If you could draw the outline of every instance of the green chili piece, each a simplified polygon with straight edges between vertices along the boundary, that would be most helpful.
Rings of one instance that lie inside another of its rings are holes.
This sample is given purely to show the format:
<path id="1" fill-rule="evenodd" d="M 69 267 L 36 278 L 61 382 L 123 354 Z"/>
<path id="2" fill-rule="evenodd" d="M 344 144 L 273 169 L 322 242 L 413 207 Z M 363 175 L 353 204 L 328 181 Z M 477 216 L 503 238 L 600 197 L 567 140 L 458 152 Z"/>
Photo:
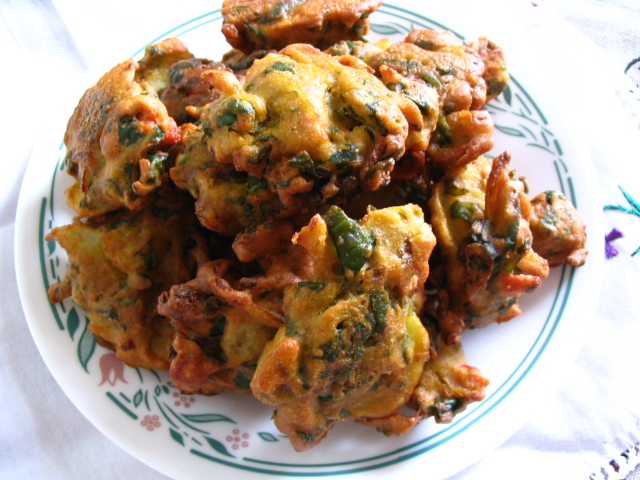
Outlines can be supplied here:
<path id="1" fill-rule="evenodd" d="M 364 265 L 372 253 L 374 245 L 374 238 L 370 233 L 366 231 L 355 221 L 351 219 L 345 214 L 343 210 L 336 206 L 331 206 L 323 216 L 329 230 L 331 236 L 336 245 L 340 261 L 344 268 L 355 272 L 359 271 Z"/>
<path id="2" fill-rule="evenodd" d="M 453 139 L 453 135 L 450 127 L 447 121 L 445 116 L 440 113 L 438 117 L 437 125 L 436 130 L 440 138 L 440 142 L 439 143 L 443 145 L 447 145 L 451 144 Z"/>
<path id="3" fill-rule="evenodd" d="M 466 193 L 468 193 L 468 189 L 465 188 L 458 185 L 455 178 L 447 178 L 444 183 L 444 187 L 446 195 L 456 196 L 460 196 Z"/>
<path id="4" fill-rule="evenodd" d="M 476 219 L 482 216 L 482 210 L 478 204 L 471 202 L 454 201 L 450 208 L 450 214 L 451 218 L 458 219 L 471 223 Z"/>

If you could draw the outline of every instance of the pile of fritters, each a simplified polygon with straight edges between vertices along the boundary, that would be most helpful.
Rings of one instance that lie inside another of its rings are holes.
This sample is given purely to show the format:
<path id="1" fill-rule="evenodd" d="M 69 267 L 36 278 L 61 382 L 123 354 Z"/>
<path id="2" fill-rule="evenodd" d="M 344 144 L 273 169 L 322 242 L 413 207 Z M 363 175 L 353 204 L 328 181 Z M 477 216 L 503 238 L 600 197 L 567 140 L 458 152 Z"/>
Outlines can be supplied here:
<path id="1" fill-rule="evenodd" d="M 468 404 L 483 399 L 488 380 L 467 363 L 460 343 L 464 330 L 511 319 L 519 314 L 518 297 L 540 285 L 552 265 L 581 265 L 586 260 L 585 227 L 574 207 L 558 192 L 544 192 L 530 201 L 524 183 L 511 172 L 508 151 L 492 159 L 484 155 L 494 147 L 493 121 L 482 105 L 505 90 L 509 77 L 501 48 L 485 38 L 465 43 L 449 31 L 414 30 L 400 43 L 365 41 L 369 16 L 381 3 L 375 0 L 316 1 L 224 0 L 222 30 L 233 49 L 217 61 L 194 57 L 176 37 L 148 47 L 140 63 L 130 59 L 116 66 L 84 94 L 68 123 L 66 168 L 76 181 L 67 191 L 68 205 L 78 213 L 72 224 L 56 228 L 46 238 L 58 241 L 70 256 L 67 275 L 48 292 L 53 303 L 68 297 L 86 310 L 96 340 L 133 367 L 169 369 L 174 386 L 189 394 L 247 393 L 274 407 L 274 421 L 298 451 L 318 444 L 336 422 L 351 419 L 391 435 L 406 432 L 428 416 L 447 423 Z M 416 413 L 400 413 L 406 405 Z"/>

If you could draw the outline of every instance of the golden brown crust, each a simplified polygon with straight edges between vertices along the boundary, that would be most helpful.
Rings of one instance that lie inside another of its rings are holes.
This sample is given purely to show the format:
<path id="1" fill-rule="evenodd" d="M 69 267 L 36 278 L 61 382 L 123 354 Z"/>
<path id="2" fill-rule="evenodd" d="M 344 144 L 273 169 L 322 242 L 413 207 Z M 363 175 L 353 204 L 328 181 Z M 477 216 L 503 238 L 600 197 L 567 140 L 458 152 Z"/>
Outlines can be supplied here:
<path id="1" fill-rule="evenodd" d="M 167 113 L 166 109 L 149 84 L 135 82 L 135 74 L 139 64 L 133 60 L 128 60 L 117 65 L 84 94 L 69 121 L 65 135 L 67 154 L 65 161 L 69 172 L 77 180 L 66 192 L 68 204 L 82 217 L 96 216 L 122 208 L 133 210 L 144 208 L 154 199 L 150 194 L 162 184 L 162 175 L 158 170 L 166 157 L 167 148 L 179 140 L 178 130 L 174 121 Z M 152 161 L 158 169 L 151 169 Z"/>
<path id="2" fill-rule="evenodd" d="M 430 200 L 431 220 L 442 257 L 442 266 L 439 278 L 433 278 L 439 288 L 438 324 L 446 344 L 454 344 L 460 341 L 462 331 L 468 328 L 482 327 L 495 322 L 504 322 L 521 313 L 517 301 L 519 296 L 539 286 L 548 273 L 547 261 L 535 253 L 531 247 L 532 237 L 528 221 L 521 213 L 530 209 L 523 185 L 511 177 L 509 170 L 510 155 L 506 152 L 492 160 L 482 157 L 447 174 L 437 185 Z"/>
<path id="3" fill-rule="evenodd" d="M 580 266 L 585 263 L 588 253 L 586 246 L 586 226 L 580 214 L 566 197 L 559 192 L 553 191 L 546 191 L 532 199 L 532 214 L 529 219 L 533 238 L 533 250 L 548 261 L 551 267 L 567 263 L 573 266 Z"/>
<path id="4" fill-rule="evenodd" d="M 49 293 L 51 301 L 57 302 L 68 296 L 88 314 L 89 331 L 93 332 L 101 344 L 113 349 L 118 357 L 130 366 L 165 370 L 169 368 L 169 349 L 175 332 L 167 318 L 157 313 L 157 296 L 172 285 L 188 280 L 195 272 L 197 264 L 207 257 L 203 240 L 197 230 L 197 219 L 186 210 L 189 200 L 165 187 L 153 204 L 145 209 L 97 219 L 94 223 L 79 222 L 55 228 L 46 238 L 57 241 L 69 254 L 69 267 L 63 282 L 52 286 Z"/>
<path id="5" fill-rule="evenodd" d="M 381 5 L 382 0 L 226 0 L 222 4 L 222 15 L 224 20 L 222 31 L 231 46 L 246 53 L 262 49 L 273 49 L 278 50 L 292 43 L 307 43 L 322 49 L 326 48 L 342 40 L 360 40 L 368 31 L 367 17 Z"/>

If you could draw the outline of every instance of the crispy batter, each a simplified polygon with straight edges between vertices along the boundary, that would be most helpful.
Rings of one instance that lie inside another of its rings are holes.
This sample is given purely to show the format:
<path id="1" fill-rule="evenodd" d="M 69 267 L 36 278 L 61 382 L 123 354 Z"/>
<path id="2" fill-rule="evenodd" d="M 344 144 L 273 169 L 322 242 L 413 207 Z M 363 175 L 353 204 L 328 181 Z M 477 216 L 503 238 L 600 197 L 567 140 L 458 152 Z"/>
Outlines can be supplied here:
<path id="1" fill-rule="evenodd" d="M 532 214 L 529 219 L 531 231 L 533 235 L 533 250 L 547 260 L 551 267 L 560 265 L 565 262 L 574 266 L 582 266 L 585 262 L 589 251 L 585 248 L 586 242 L 586 226 L 579 213 L 564 195 L 556 191 L 545 191 L 532 199 Z"/>
<path id="2" fill-rule="evenodd" d="M 68 204 L 82 217 L 92 217 L 122 208 L 136 210 L 147 206 L 153 199 L 152 193 L 162 184 L 162 175 L 167 148 L 179 140 L 177 127 L 158 98 L 152 86 L 143 81 L 139 83 L 134 79 L 138 64 L 133 60 L 128 60 L 117 65 L 84 94 L 69 121 L 64 139 L 67 149 L 66 163 L 67 171 L 77 180 L 66 192 Z"/>
<path id="3" fill-rule="evenodd" d="M 76 221 L 72 224 L 53 229 L 46 239 L 57 241 L 69 254 L 69 266 L 64 279 L 50 288 L 49 295 L 52 301 L 59 302 L 69 295 L 78 306 L 85 310 L 89 319 L 89 330 L 94 333 L 99 343 L 115 351 L 117 356 L 130 366 L 157 369 L 169 369 L 169 348 L 175 334 L 168 319 L 157 313 L 157 296 L 175 284 L 184 282 L 193 276 L 198 263 L 205 261 L 207 256 L 204 242 L 197 230 L 198 222 L 188 208 L 189 200 L 164 187 L 155 202 L 145 209 L 97 219 L 93 223 Z"/>
<path id="4" fill-rule="evenodd" d="M 269 189 L 277 194 L 281 203 L 288 207 L 317 205 L 342 196 L 353 196 L 361 190 L 375 190 L 389 182 L 395 161 L 403 155 L 410 124 L 422 123 L 422 116 L 416 105 L 402 96 L 390 91 L 371 73 L 366 65 L 351 57 L 348 65 L 308 45 L 296 44 L 254 62 L 247 73 L 244 88 L 234 76 L 225 72 L 211 72 L 224 96 L 203 111 L 202 126 L 207 144 L 218 162 L 233 165 L 235 169 L 267 182 Z"/>
<path id="5" fill-rule="evenodd" d="M 222 31 L 228 41 L 233 47 L 246 53 L 262 49 L 281 49 L 292 43 L 307 43 L 323 49 L 343 40 L 359 40 L 368 32 L 368 16 L 382 4 L 381 0 L 224 0 L 222 7 L 223 24 Z"/>
<path id="6" fill-rule="evenodd" d="M 181 60 L 173 64 L 167 73 L 168 83 L 165 89 L 160 93 L 160 99 L 165 105 L 170 116 L 174 118 L 178 125 L 199 120 L 201 108 L 220 97 L 220 93 L 213 86 L 206 72 L 213 70 L 222 70 L 231 71 L 228 67 L 222 63 L 200 58 L 191 58 Z"/>
<path id="7" fill-rule="evenodd" d="M 239 298 L 232 300 L 222 292 L 228 279 L 221 278 L 232 265 L 228 262 L 220 260 L 203 265 L 196 278 L 182 285 L 175 285 L 161 296 L 158 303 L 159 312 L 170 318 L 178 333 L 173 343 L 174 356 L 171 363 L 171 375 L 174 386 L 185 393 L 218 394 L 226 391 L 242 393 L 250 393 L 249 383 L 253 375 L 257 361 L 267 341 L 273 337 L 276 328 L 263 325 L 253 314 L 258 307 L 245 295 L 243 304 Z"/>
<path id="8" fill-rule="evenodd" d="M 444 172 L 463 165 L 494 148 L 493 121 L 487 112 L 479 110 L 489 99 L 493 98 L 506 88 L 509 78 L 501 48 L 483 37 L 475 42 L 464 44 L 453 32 L 416 29 L 410 33 L 404 41 L 384 48 L 367 47 L 355 44 L 348 48 L 376 70 L 383 79 L 390 76 L 389 70 L 396 71 L 396 78 L 406 77 L 406 81 L 384 82 L 391 88 L 403 93 L 417 104 L 425 116 L 425 129 L 427 135 L 426 161 Z M 416 95 L 416 85 L 421 85 L 437 94 L 427 96 L 423 93 Z M 335 46 L 336 53 L 345 50 L 344 46 Z M 405 85 L 408 80 L 414 85 L 409 89 Z M 488 91 L 487 82 L 492 86 Z"/>
<path id="9" fill-rule="evenodd" d="M 438 280 L 440 303 L 438 311 L 438 322 L 446 344 L 458 343 L 463 329 L 481 327 L 496 322 L 504 322 L 521 313 L 517 302 L 520 295 L 539 286 L 548 273 L 548 263 L 531 249 L 532 237 L 527 220 L 522 211 L 528 212 L 530 207 L 521 182 L 511 178 L 509 170 L 510 155 L 505 152 L 491 161 L 484 156 L 448 174 L 437 184 L 429 204 L 432 212 L 431 221 L 443 262 Z"/>
<path id="10" fill-rule="evenodd" d="M 335 423 L 349 418 L 384 417 L 398 410 L 408 401 L 421 375 L 424 362 L 428 356 L 429 336 L 417 317 L 423 301 L 423 286 L 428 274 L 428 258 L 434 245 L 434 238 L 418 206 L 406 206 L 371 211 L 359 224 L 350 219 L 336 206 L 322 216 L 317 215 L 294 238 L 294 243 L 304 248 L 314 261 L 308 276 L 285 289 L 283 307 L 286 325 L 280 328 L 261 356 L 251 387 L 255 396 L 262 401 L 275 407 L 274 420 L 277 427 L 288 436 L 296 450 L 305 450 L 319 443 Z"/>
<path id="11" fill-rule="evenodd" d="M 426 418 L 433 417 L 437 423 L 450 423 L 457 414 L 465 410 L 470 403 L 481 401 L 485 396 L 485 388 L 490 382 L 481 375 L 478 369 L 468 365 L 462 345 L 446 345 L 434 329 L 430 329 L 431 346 L 430 357 L 424 366 L 423 372 L 410 400 L 407 405 L 417 412 L 411 416 L 399 411 L 389 416 L 380 418 L 363 418 L 355 420 L 359 423 L 372 426 L 387 435 L 397 435 L 406 433 Z"/>
<path id="12" fill-rule="evenodd" d="M 187 123 L 182 129 L 182 143 L 183 147 L 170 171 L 171 178 L 179 188 L 187 190 L 196 200 L 196 213 L 201 223 L 210 230 L 231 236 L 267 221 L 290 217 L 298 213 L 299 208 L 284 206 L 276 194 L 269 189 L 266 180 L 257 178 L 245 172 L 238 172 L 232 165 L 218 162 L 207 146 L 203 129 Z"/>
<path id="13" fill-rule="evenodd" d="M 233 246 L 239 260 L 246 263 L 255 262 L 261 264 L 262 270 L 250 276 L 242 264 L 228 260 L 215 260 L 202 266 L 199 270 L 196 278 L 182 285 L 175 285 L 159 299 L 159 312 L 171 318 L 172 324 L 179 332 L 173 345 L 176 355 L 171 364 L 171 375 L 175 386 L 184 392 L 211 394 L 226 391 L 250 393 L 249 382 L 253 376 L 257 361 L 267 341 L 273 337 L 277 328 L 284 324 L 282 305 L 283 290 L 288 286 L 301 280 L 299 275 L 309 268 L 309 257 L 303 249 L 290 243 L 294 232 L 291 224 L 263 224 L 255 231 L 238 236 Z"/>
<path id="14" fill-rule="evenodd" d="M 194 60 L 194 56 L 188 49 L 186 45 L 179 39 L 175 37 L 171 37 L 146 47 L 144 56 L 139 63 L 139 68 L 136 72 L 136 81 L 141 82 L 145 81 L 151 84 L 157 94 L 161 94 L 169 85 L 170 77 L 169 73 L 173 65 L 179 61 L 190 60 Z"/>

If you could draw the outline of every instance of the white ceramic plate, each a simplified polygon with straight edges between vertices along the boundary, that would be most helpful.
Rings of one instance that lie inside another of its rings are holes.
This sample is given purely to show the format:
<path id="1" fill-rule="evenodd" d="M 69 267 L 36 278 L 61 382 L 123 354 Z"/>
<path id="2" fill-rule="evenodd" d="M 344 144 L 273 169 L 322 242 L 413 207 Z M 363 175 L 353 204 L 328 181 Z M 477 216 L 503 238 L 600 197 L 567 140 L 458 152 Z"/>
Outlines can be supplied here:
<path id="1" fill-rule="evenodd" d="M 369 428 L 350 423 L 336 426 L 322 444 L 306 453 L 295 453 L 286 438 L 278 432 L 270 420 L 271 410 L 251 397 L 230 394 L 213 397 L 183 396 L 172 387 L 168 373 L 127 368 L 110 352 L 97 345 L 88 330 L 86 314 L 68 300 L 52 306 L 45 297 L 48 286 L 60 280 L 66 271 L 66 254 L 56 243 L 43 241 L 50 228 L 71 222 L 72 214 L 62 194 L 71 181 L 64 171 L 63 121 L 36 149 L 29 165 L 21 191 L 16 226 L 16 262 L 21 298 L 33 337 L 50 371 L 77 408 L 101 431 L 128 452 L 164 474 L 178 478 L 208 478 L 212 475 L 242 479 L 258 476 L 342 476 L 371 478 L 420 472 L 421 478 L 440 479 L 460 471 L 506 440 L 523 423 L 529 410 L 538 408 L 542 391 L 576 348 L 590 308 L 596 296 L 602 255 L 602 241 L 592 234 L 589 247 L 593 252 L 586 266 L 577 269 L 565 266 L 555 269 L 541 288 L 521 300 L 524 315 L 508 323 L 470 332 L 463 339 L 469 363 L 478 367 L 491 382 L 486 399 L 459 415 L 451 425 L 439 425 L 427 420 L 405 436 L 386 437 Z M 592 165 L 571 132 L 570 119 L 555 106 L 552 91 L 520 83 L 521 73 L 535 79 L 521 62 L 522 71 L 511 69 L 514 78 L 506 92 L 487 106 L 496 123 L 496 154 L 510 149 L 518 174 L 527 177 L 532 194 L 551 189 L 562 191 L 579 208 L 591 231 L 600 232 L 600 206 L 594 193 Z M 180 36 L 196 55 L 217 59 L 228 49 L 220 33 L 221 13 L 215 9 L 150 40 L 149 44 L 168 36 Z M 413 28 L 451 29 L 460 34 L 453 25 L 444 25 L 401 4 L 386 4 L 371 17 L 371 39 L 389 37 L 398 42 Z M 144 46 L 132 46 L 134 57 L 140 56 Z"/>

